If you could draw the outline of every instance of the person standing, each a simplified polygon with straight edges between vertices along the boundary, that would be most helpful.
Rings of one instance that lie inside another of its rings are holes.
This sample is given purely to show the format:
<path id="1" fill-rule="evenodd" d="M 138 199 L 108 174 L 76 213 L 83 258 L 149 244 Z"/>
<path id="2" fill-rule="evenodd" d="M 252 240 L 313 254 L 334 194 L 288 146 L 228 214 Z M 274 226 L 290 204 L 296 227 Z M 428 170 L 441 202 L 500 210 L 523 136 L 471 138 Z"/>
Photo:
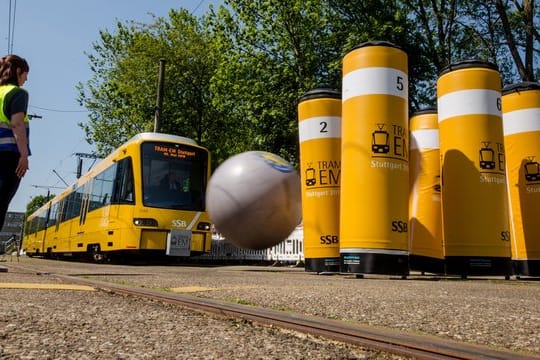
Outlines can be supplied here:
<path id="1" fill-rule="evenodd" d="M 21 88 L 27 79 L 29 68 L 27 61 L 19 56 L 12 54 L 0 58 L 0 230 L 3 226 L 8 208 L 18 188 L 21 180 L 29 167 L 28 158 L 31 154 L 29 146 L 29 125 L 27 113 L 29 98 L 27 91 Z"/>

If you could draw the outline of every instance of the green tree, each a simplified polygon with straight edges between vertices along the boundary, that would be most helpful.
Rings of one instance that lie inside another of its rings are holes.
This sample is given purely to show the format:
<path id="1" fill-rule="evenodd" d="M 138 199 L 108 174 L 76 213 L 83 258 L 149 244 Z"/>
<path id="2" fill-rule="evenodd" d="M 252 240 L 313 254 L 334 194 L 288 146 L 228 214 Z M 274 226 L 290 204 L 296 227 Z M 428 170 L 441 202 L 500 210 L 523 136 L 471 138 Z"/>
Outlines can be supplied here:
<path id="1" fill-rule="evenodd" d="M 90 111 L 89 122 L 80 124 L 85 131 L 88 142 L 97 144 L 98 154 L 104 155 L 120 145 L 136 133 L 153 130 L 159 65 L 159 59 L 164 58 L 166 63 L 164 94 L 160 132 L 190 137 L 209 148 L 213 153 L 218 152 L 215 134 L 225 125 L 222 115 L 211 106 L 212 96 L 209 90 L 209 85 L 217 59 L 208 35 L 198 19 L 190 15 L 187 10 L 170 10 L 169 19 L 157 18 L 153 24 L 127 23 L 118 23 L 115 33 L 100 31 L 100 42 L 93 44 L 93 53 L 87 54 L 94 76 L 84 84 L 79 84 L 79 101 Z"/>
<path id="2" fill-rule="evenodd" d="M 415 38 L 414 42 L 416 49 L 413 63 L 421 64 L 415 79 L 416 97 L 411 100 L 414 108 L 436 104 L 436 82 L 439 74 L 446 66 L 462 60 L 473 59 L 489 61 L 497 63 L 499 53 L 497 48 L 492 46 L 497 40 L 497 33 L 486 24 L 492 21 L 494 14 L 492 8 L 484 2 L 473 0 L 439 0 L 426 2 L 421 0 L 402 0 L 411 28 Z"/>
<path id="3" fill-rule="evenodd" d="M 498 17 L 491 26 L 498 28 L 503 39 L 503 45 L 507 51 L 507 58 L 512 59 L 513 63 L 512 72 L 508 71 L 506 75 L 508 82 L 523 81 L 536 81 L 539 70 L 534 65 L 539 59 L 540 34 L 536 25 L 540 18 L 540 14 L 534 0 L 513 1 L 493 0 L 488 3 L 494 4 Z"/>
<path id="4" fill-rule="evenodd" d="M 93 77 L 84 84 L 79 84 L 79 101 L 90 110 L 89 122 L 80 125 L 85 129 L 88 141 L 96 144 L 100 154 L 104 155 L 136 133 L 153 130 L 159 59 L 167 60 L 162 131 L 191 137 L 212 150 L 214 166 L 233 154 L 249 150 L 266 150 L 280 155 L 295 164 L 298 160 L 297 105 L 299 96 L 315 87 L 341 88 L 341 65 L 343 56 L 360 42 L 380 40 L 392 42 L 407 51 L 409 62 L 409 95 L 411 112 L 436 103 L 436 82 L 439 72 L 450 63 L 471 58 L 497 63 L 506 82 L 536 79 L 539 37 L 535 25 L 540 15 L 534 0 L 434 0 L 429 2 L 417 0 L 226 0 L 224 4 L 200 19 L 193 17 L 185 10 L 171 11 L 168 19 L 157 18 L 154 24 L 118 23 L 115 33 L 101 31 L 99 42 L 94 44 L 92 53 L 88 54 Z"/>
<path id="5" fill-rule="evenodd" d="M 435 93 L 431 83 L 436 73 L 434 65 L 424 56 L 425 50 L 424 30 L 419 27 L 417 15 L 412 13 L 408 3 L 398 0 L 329 0 L 333 15 L 332 22 L 337 32 L 337 38 L 346 40 L 343 45 L 344 53 L 361 43 L 372 41 L 387 41 L 399 46 L 408 54 L 409 74 L 409 99 L 411 111 L 433 103 Z M 335 58 L 336 63 L 341 64 L 342 58 Z"/>
<path id="6" fill-rule="evenodd" d="M 438 73 L 446 66 L 457 61 L 474 59 L 493 62 L 499 67 L 504 83 L 508 84 L 518 81 L 535 81 L 538 70 L 534 65 L 539 59 L 540 36 L 534 24 L 538 22 L 540 16 L 534 0 L 492 0 L 488 1 L 474 0 L 438 0 L 429 2 L 418 0 L 402 0 L 406 7 L 409 18 L 416 22 L 416 33 L 420 40 L 421 54 L 432 66 L 426 85 L 434 89 Z M 435 99 L 434 91 L 430 98 Z"/>
<path id="7" fill-rule="evenodd" d="M 283 2 L 275 0 L 226 0 L 225 6 L 211 16 L 211 26 L 219 42 L 220 52 L 224 57 L 212 82 L 217 107 L 227 114 L 229 119 L 245 131 L 243 138 L 244 149 L 257 149 L 270 151 L 280 155 L 295 164 L 298 160 L 297 101 L 300 95 L 315 87 L 328 87 L 341 90 L 341 66 L 343 56 L 355 46 L 362 42 L 382 40 L 394 43 L 402 47 L 409 55 L 410 61 L 411 99 L 423 98 L 417 103 L 433 101 L 434 88 L 423 85 L 433 79 L 433 67 L 421 56 L 420 45 L 423 40 L 413 28 L 414 20 L 409 18 L 402 2 L 395 0 L 313 0 L 309 1 L 301 0 Z"/>
<path id="8" fill-rule="evenodd" d="M 44 205 L 56 195 L 53 194 L 49 194 L 48 196 L 42 195 L 38 195 L 32 198 L 26 207 L 26 216 L 28 216 L 33 213 L 37 210 Z"/>
<path id="9" fill-rule="evenodd" d="M 236 125 L 236 133 L 226 135 L 239 139 L 237 148 L 230 148 L 237 152 L 248 150 L 266 150 L 277 154 L 296 164 L 298 156 L 297 107 L 298 96 L 315 87 L 340 88 L 340 69 L 334 65 L 341 54 L 342 43 L 337 37 L 330 19 L 328 2 L 321 0 L 295 0 L 291 1 L 267 0 L 236 0 L 225 1 L 225 5 L 210 15 L 209 23 L 217 43 L 217 50 L 223 57 L 211 83 L 215 96 L 213 105 L 227 115 L 227 121 Z"/>

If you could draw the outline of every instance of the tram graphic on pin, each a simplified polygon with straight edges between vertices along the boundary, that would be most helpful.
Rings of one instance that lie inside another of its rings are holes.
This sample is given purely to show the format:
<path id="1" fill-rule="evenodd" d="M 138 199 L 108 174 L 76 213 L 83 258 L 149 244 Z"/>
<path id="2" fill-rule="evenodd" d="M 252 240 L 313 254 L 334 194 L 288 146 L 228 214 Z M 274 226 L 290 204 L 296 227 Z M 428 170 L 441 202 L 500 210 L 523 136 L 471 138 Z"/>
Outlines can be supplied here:
<path id="1" fill-rule="evenodd" d="M 527 157 L 528 161 L 524 164 L 525 174 L 525 179 L 528 181 L 539 181 L 540 179 L 540 163 L 534 161 L 535 156 L 529 156 Z"/>
<path id="2" fill-rule="evenodd" d="M 484 145 L 479 151 L 480 168 L 483 169 L 487 169 L 491 170 L 495 168 L 494 154 L 494 150 L 489 147 L 490 142 L 488 141 L 482 141 L 483 145 Z"/>
<path id="3" fill-rule="evenodd" d="M 375 130 L 372 134 L 372 153 L 381 153 L 385 154 L 390 151 L 389 142 L 389 134 L 384 128 L 386 124 L 382 123 L 376 123 L 378 130 Z"/>
<path id="4" fill-rule="evenodd" d="M 316 174 L 315 170 L 311 165 L 313 164 L 309 163 L 308 162 L 308 166 L 306 170 L 305 171 L 306 186 L 314 186 L 316 183 Z"/>

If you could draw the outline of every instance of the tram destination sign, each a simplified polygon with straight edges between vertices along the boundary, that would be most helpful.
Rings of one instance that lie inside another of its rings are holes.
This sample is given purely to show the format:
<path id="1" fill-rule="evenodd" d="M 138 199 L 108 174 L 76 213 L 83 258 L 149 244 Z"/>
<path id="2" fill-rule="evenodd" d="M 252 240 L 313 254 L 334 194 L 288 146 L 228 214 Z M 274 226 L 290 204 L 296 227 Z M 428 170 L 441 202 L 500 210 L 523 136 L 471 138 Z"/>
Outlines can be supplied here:
<path id="1" fill-rule="evenodd" d="M 184 159 L 189 158 L 194 158 L 196 155 L 196 151 L 183 149 L 174 144 L 156 144 L 153 148 L 156 153 L 160 153 L 162 156 L 172 158 L 180 158 Z"/>

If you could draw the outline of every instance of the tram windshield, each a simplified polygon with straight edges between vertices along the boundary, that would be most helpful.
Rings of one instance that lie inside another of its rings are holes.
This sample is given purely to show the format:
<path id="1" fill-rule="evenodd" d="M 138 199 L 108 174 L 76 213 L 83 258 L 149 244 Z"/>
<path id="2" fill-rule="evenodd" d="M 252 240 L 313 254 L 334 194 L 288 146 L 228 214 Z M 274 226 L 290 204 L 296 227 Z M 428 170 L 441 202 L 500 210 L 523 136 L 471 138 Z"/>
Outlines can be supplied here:
<path id="1" fill-rule="evenodd" d="M 208 153 L 202 149 L 183 144 L 147 142 L 141 145 L 142 159 L 143 201 L 144 206 L 160 208 L 188 210 L 203 211 L 205 206 L 205 192 L 207 179 Z"/>

